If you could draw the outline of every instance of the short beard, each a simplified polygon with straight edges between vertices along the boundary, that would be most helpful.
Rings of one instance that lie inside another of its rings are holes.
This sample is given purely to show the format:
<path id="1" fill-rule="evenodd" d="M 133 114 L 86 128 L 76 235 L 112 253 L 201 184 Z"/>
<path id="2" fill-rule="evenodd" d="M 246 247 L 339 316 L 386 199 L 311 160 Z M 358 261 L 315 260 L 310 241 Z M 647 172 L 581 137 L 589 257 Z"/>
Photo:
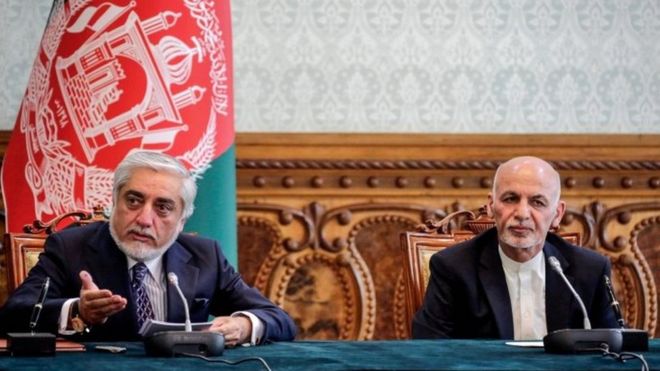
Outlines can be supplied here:
<path id="1" fill-rule="evenodd" d="M 154 248 L 148 245 L 137 241 L 127 244 L 122 243 L 116 232 L 111 217 L 109 224 L 110 233 L 118 248 L 127 256 L 135 261 L 142 262 L 150 261 L 163 255 L 172 245 L 176 240 L 179 234 L 174 234 L 171 239 L 161 246 Z"/>
<path id="2" fill-rule="evenodd" d="M 521 245 L 507 244 L 513 248 L 518 249 L 531 249 L 531 248 L 536 245 Z"/>
<path id="3" fill-rule="evenodd" d="M 543 243 L 543 241 L 532 241 L 529 243 L 511 243 L 515 241 L 515 237 L 511 236 L 508 236 L 503 239 L 503 241 L 506 245 L 516 249 L 531 249 L 538 245 Z"/>

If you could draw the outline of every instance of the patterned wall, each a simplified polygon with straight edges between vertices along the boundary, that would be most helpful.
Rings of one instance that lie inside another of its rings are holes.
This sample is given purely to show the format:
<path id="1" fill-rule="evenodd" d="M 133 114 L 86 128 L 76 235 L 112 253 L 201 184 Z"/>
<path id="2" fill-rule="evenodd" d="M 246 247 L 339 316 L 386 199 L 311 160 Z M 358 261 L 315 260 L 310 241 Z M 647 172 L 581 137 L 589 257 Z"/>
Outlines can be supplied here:
<path id="1" fill-rule="evenodd" d="M 42 35 L 51 6 L 51 1 L 45 0 L 33 0 L 29 1 L 13 0 L 2 0 L 0 4 L 0 59 L 0 130 L 7 130 L 13 128 L 22 98 L 25 92 L 30 71 L 38 48 L 38 44 Z"/>
<path id="2" fill-rule="evenodd" d="M 237 131 L 312 132 L 377 132 L 640 133 L 660 133 L 660 0 L 471 0 L 237 0 L 232 3 L 235 63 L 236 123 Z M 0 129 L 11 129 L 24 90 L 33 56 L 51 5 L 48 0 L 4 0 L 0 6 L 0 85 Z"/>

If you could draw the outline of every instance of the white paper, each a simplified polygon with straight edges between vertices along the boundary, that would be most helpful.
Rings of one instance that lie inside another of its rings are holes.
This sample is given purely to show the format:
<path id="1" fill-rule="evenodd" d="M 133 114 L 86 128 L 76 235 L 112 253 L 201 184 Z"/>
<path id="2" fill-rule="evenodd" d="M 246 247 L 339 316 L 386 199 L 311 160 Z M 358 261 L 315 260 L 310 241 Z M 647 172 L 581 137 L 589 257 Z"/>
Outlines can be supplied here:
<path id="1" fill-rule="evenodd" d="M 168 331 L 185 331 L 185 323 L 174 323 L 149 319 L 145 321 L 139 331 L 139 334 L 144 337 L 150 336 L 157 332 Z M 199 331 L 207 329 L 211 326 L 212 322 L 205 322 L 201 323 L 192 323 L 191 326 L 193 331 Z"/>
<path id="2" fill-rule="evenodd" d="M 511 346 L 522 347 L 543 348 L 543 341 L 509 341 L 504 344 Z"/>

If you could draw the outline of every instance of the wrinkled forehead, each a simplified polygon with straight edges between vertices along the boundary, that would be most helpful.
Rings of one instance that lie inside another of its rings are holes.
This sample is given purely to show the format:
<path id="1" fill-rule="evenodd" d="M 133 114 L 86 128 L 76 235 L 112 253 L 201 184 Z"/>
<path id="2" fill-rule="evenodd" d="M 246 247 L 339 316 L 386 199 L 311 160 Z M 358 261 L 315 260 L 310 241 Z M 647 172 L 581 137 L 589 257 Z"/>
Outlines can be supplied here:
<path id="1" fill-rule="evenodd" d="M 501 165 L 496 172 L 493 185 L 493 193 L 497 195 L 509 192 L 527 196 L 540 195 L 554 201 L 558 200 L 560 192 L 560 177 L 556 170 L 549 164 L 542 160 L 534 158 L 526 158 L 515 161 L 510 161 Z"/>
<path id="2" fill-rule="evenodd" d="M 125 183 L 119 187 L 118 192 L 119 196 L 130 194 L 138 195 L 142 197 L 151 197 L 157 199 L 172 200 L 179 204 L 183 204 L 182 194 L 183 180 L 181 176 L 175 173 L 147 168 L 141 168 L 133 170 Z"/>

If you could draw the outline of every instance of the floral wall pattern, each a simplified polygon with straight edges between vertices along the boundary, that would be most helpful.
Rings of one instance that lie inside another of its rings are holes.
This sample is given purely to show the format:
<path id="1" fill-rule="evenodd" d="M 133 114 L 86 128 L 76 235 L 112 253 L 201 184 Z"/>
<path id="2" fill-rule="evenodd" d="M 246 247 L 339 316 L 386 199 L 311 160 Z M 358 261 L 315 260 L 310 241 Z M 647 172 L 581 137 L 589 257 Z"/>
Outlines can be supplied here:
<path id="1" fill-rule="evenodd" d="M 441 0 L 237 0 L 232 2 L 233 32 L 235 64 L 236 129 L 240 131 L 307 132 L 602 133 L 660 133 L 660 35 L 660 0 Z M 52 2 L 7 0 L 0 7 L 0 49 L 0 82 L 0 130 L 12 128 L 35 53 Z"/>

